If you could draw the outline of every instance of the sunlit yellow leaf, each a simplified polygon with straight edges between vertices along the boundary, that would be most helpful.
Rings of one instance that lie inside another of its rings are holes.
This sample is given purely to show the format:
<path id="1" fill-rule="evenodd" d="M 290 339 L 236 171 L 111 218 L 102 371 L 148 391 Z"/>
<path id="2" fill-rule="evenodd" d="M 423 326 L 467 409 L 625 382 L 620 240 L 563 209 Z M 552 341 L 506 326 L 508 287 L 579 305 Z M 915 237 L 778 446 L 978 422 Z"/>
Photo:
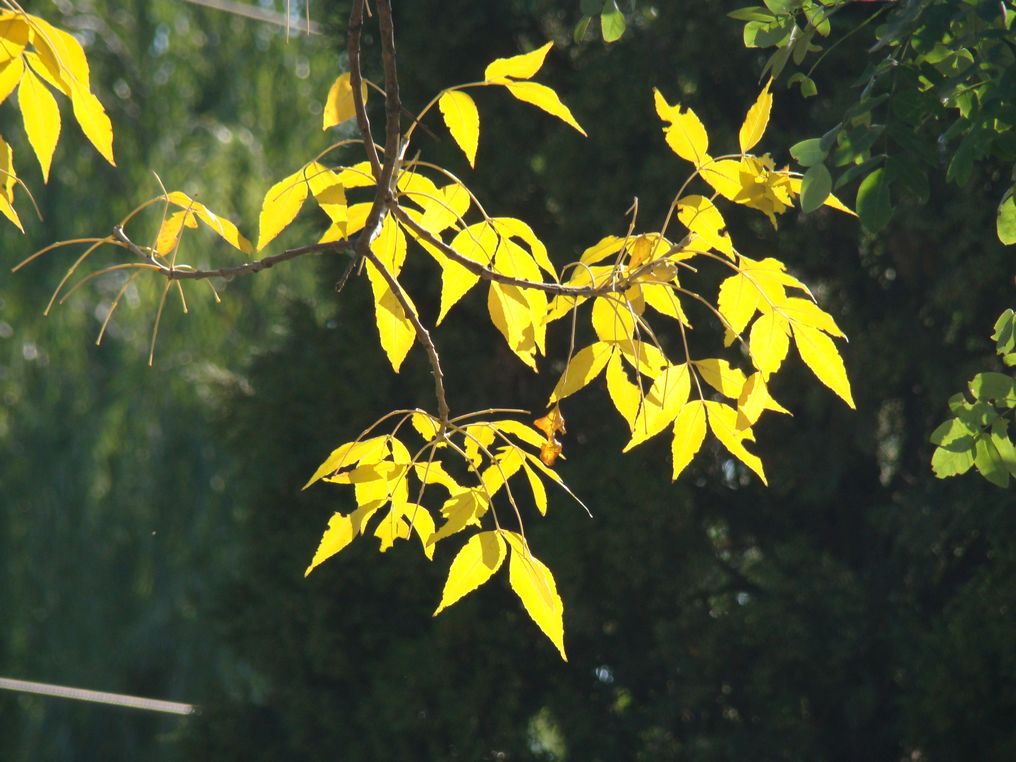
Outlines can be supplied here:
<path id="1" fill-rule="evenodd" d="M 606 377 L 608 393 L 615 407 L 628 424 L 629 430 L 633 430 L 635 419 L 641 404 L 642 396 L 639 387 L 630 381 L 624 370 L 619 353 L 613 353 L 607 365 Z"/>
<path id="2" fill-rule="evenodd" d="M 437 435 L 439 426 L 437 420 L 431 416 L 423 413 L 416 412 L 411 415 L 411 424 L 416 431 L 427 441 L 431 440 Z"/>
<path id="3" fill-rule="evenodd" d="M 535 106 L 560 119 L 584 136 L 588 136 L 586 132 L 575 119 L 568 107 L 563 104 L 554 90 L 544 85 L 533 82 L 517 82 L 508 81 L 503 85 L 517 99 Z"/>
<path id="4" fill-rule="evenodd" d="M 720 286 L 717 303 L 718 310 L 728 323 L 727 328 L 733 334 L 740 334 L 745 328 L 757 310 L 760 298 L 760 292 L 751 281 L 743 274 L 739 273 L 724 280 Z"/>
<path id="5" fill-rule="evenodd" d="M 0 103 L 3 103 L 10 95 L 18 85 L 25 70 L 24 64 L 21 58 L 18 58 L 0 68 Z"/>
<path id="6" fill-rule="evenodd" d="M 555 581 L 549 569 L 533 556 L 522 536 L 516 533 L 503 530 L 497 530 L 508 543 L 511 549 L 509 568 L 510 585 L 522 602 L 528 614 L 557 648 L 563 660 L 567 661 L 563 640 L 563 605 L 557 591 Z"/>
<path id="7" fill-rule="evenodd" d="M 55 99 L 48 89 L 30 69 L 25 69 L 18 90 L 18 100 L 29 142 L 39 162 L 44 181 L 48 181 L 49 173 L 53 155 L 59 138 L 61 123 L 59 110 Z"/>
<path id="8" fill-rule="evenodd" d="M 692 241 L 691 249 L 712 248 L 722 253 L 732 260 L 734 259 L 734 248 L 726 228 L 726 224 L 722 216 L 711 200 L 702 196 L 693 195 L 682 197 L 677 203 L 678 217 L 688 230 L 695 235 L 697 240 Z"/>
<path id="9" fill-rule="evenodd" d="M 598 338 L 603 341 L 617 341 L 631 339 L 634 335 L 636 322 L 630 307 L 624 299 L 616 294 L 606 294 L 594 299 L 592 311 L 592 324 Z"/>
<path id="10" fill-rule="evenodd" d="M 687 327 L 692 327 L 684 311 L 677 294 L 668 284 L 655 284 L 643 283 L 641 287 L 645 303 L 660 313 L 680 322 Z"/>
<path id="11" fill-rule="evenodd" d="M 771 78 L 766 84 L 755 102 L 749 110 L 739 132 L 739 141 L 742 154 L 746 153 L 757 144 L 763 135 L 768 123 L 773 99 L 770 90 Z"/>
<path id="12" fill-rule="evenodd" d="M 714 190 L 726 199 L 733 201 L 739 198 L 743 189 L 741 178 L 741 164 L 738 160 L 728 159 L 712 160 L 705 163 L 700 169 L 700 174 L 703 179 L 712 186 Z"/>
<path id="13" fill-rule="evenodd" d="M 528 53 L 505 58 L 496 59 L 485 68 L 484 78 L 486 82 L 497 83 L 504 81 L 507 77 L 526 80 L 534 76 L 541 69 L 548 51 L 553 47 L 553 42 L 549 42 L 539 48 Z"/>
<path id="14" fill-rule="evenodd" d="M 648 342 L 637 339 L 621 340 L 614 342 L 624 358 L 636 372 L 649 376 L 653 380 L 665 368 L 669 365 L 667 358 L 659 348 Z"/>
<path id="15" fill-rule="evenodd" d="M 31 39 L 40 56 L 48 61 L 54 69 L 59 71 L 61 78 L 69 87 L 73 84 L 86 90 L 90 90 L 90 76 L 88 63 L 83 49 L 78 41 L 70 34 L 51 25 L 39 17 L 27 16 L 31 28 Z"/>
<path id="16" fill-rule="evenodd" d="M 169 215 L 162 223 L 156 239 L 155 250 L 157 255 L 164 256 L 171 252 L 178 244 L 183 227 L 196 228 L 198 224 L 192 212 L 180 211 Z"/>
<path id="17" fill-rule="evenodd" d="M 521 449 L 513 445 L 499 448 L 495 461 L 481 473 L 481 482 L 488 497 L 493 497 L 504 485 L 510 479 L 521 469 L 525 456 Z"/>
<path id="18" fill-rule="evenodd" d="M 409 538 L 411 531 L 410 526 L 404 521 L 401 511 L 398 511 L 393 507 L 389 514 L 382 518 L 375 528 L 374 536 L 380 540 L 379 552 L 383 553 L 390 549 L 396 540 Z"/>
<path id="19" fill-rule="evenodd" d="M 414 467 L 415 472 L 420 481 L 427 485 L 436 484 L 440 485 L 453 494 L 461 492 L 464 488 L 445 470 L 441 461 L 436 460 L 433 460 L 421 463 L 416 463 Z"/>
<path id="20" fill-rule="evenodd" d="M 29 40 L 29 26 L 27 21 L 23 16 L 12 14 L 0 20 L 0 66 L 7 64 L 8 62 L 21 56 Z"/>
<path id="21" fill-rule="evenodd" d="M 523 468 L 533 494 L 534 502 L 541 515 L 546 515 L 548 506 L 546 491 L 542 482 L 538 476 L 527 463 L 523 463 Z"/>
<path id="22" fill-rule="evenodd" d="M 790 413 L 772 398 L 769 393 L 761 373 L 754 373 L 746 380 L 737 403 L 737 414 L 735 426 L 736 430 L 741 431 L 749 429 L 757 422 L 763 411 L 768 410 L 789 415 Z"/>
<path id="23" fill-rule="evenodd" d="M 480 127 L 478 110 L 471 96 L 461 91 L 448 91 L 441 95 L 438 105 L 445 122 L 453 138 L 465 154 L 471 167 L 475 167 L 475 158 L 478 145 Z"/>
<path id="24" fill-rule="evenodd" d="M 750 429 L 737 430 L 736 425 L 736 411 L 728 406 L 717 402 L 705 401 L 705 405 L 710 430 L 727 450 L 759 476 L 763 484 L 767 484 L 761 460 L 745 448 L 743 442 L 747 440 L 752 440 L 753 436 Z"/>
<path id="25" fill-rule="evenodd" d="M 335 472 L 347 466 L 363 463 L 369 464 L 376 463 L 388 455 L 387 436 L 378 436 L 354 442 L 346 443 L 335 449 L 318 468 L 302 489 L 305 489 L 327 475 Z"/>
<path id="26" fill-rule="evenodd" d="M 558 277 L 554 267 L 548 256 L 547 248 L 528 224 L 519 219 L 508 217 L 496 217 L 491 219 L 497 232 L 501 235 L 510 238 L 516 238 L 521 240 L 527 245 L 531 257 L 542 270 L 550 274 L 556 281 Z M 520 272 L 521 277 L 529 278 L 530 277 L 539 278 L 539 274 L 524 275 Z"/>
<path id="27" fill-rule="evenodd" d="M 752 326 L 749 339 L 749 347 L 752 359 L 757 369 L 767 378 L 779 368 L 787 354 L 789 347 L 789 327 L 786 319 L 773 311 L 760 316 Z"/>
<path id="28" fill-rule="evenodd" d="M 257 250 L 261 250 L 284 230 L 297 216 L 308 194 L 308 184 L 305 174 L 305 168 L 302 168 L 271 186 L 264 196 L 259 217 L 259 234 Z"/>
<path id="29" fill-rule="evenodd" d="M 111 122 L 99 100 L 90 92 L 76 85 L 71 87 L 71 97 L 74 116 L 85 135 L 97 150 L 112 166 L 116 166 L 113 151 L 113 134 Z"/>
<path id="30" fill-rule="evenodd" d="M 672 447 L 672 459 L 673 465 L 672 480 L 676 480 L 680 474 L 691 461 L 696 453 L 700 450 L 706 434 L 706 416 L 704 404 L 701 400 L 692 400 L 682 407 L 674 421 Z"/>
<path id="31" fill-rule="evenodd" d="M 195 215 L 218 235 L 240 251 L 247 254 L 253 253 L 252 243 L 241 235 L 233 223 L 217 215 L 202 204 L 192 199 L 184 193 L 177 191 L 168 194 L 167 201 L 185 210 L 192 211 Z"/>
<path id="32" fill-rule="evenodd" d="M 565 368 L 547 404 L 550 405 L 573 394 L 586 386 L 601 373 L 610 357 L 613 348 L 611 344 L 600 341 L 576 351 Z"/>
<path id="33" fill-rule="evenodd" d="M 2 191 L 0 195 L 0 212 L 12 222 L 19 230 L 24 231 L 21 221 L 13 205 L 13 193 L 17 177 L 13 163 L 13 152 L 10 146 L 0 137 L 0 187 Z"/>
<path id="34" fill-rule="evenodd" d="M 731 366 L 727 361 L 720 359 L 705 359 L 692 363 L 702 378 L 712 387 L 728 398 L 735 399 L 739 398 L 741 391 L 746 379 L 745 374 L 740 370 Z"/>
<path id="35" fill-rule="evenodd" d="M 427 509 L 415 503 L 408 503 L 403 515 L 404 519 L 417 534 L 423 547 L 423 551 L 428 560 L 433 560 L 434 546 L 428 542 L 435 532 L 435 524 L 433 518 Z"/>
<path id="36" fill-rule="evenodd" d="M 812 300 L 795 297 L 787 298 L 780 306 L 779 310 L 786 318 L 794 323 L 800 323 L 818 329 L 838 338 L 845 338 L 844 334 L 831 316 L 820 308 Z"/>
<path id="37" fill-rule="evenodd" d="M 632 438 L 623 449 L 626 452 L 664 430 L 675 418 L 688 400 L 691 382 L 687 364 L 683 363 L 675 366 L 669 366 L 659 375 L 646 395 L 634 421 Z"/>
<path id="38" fill-rule="evenodd" d="M 332 517 L 310 564 L 305 572 L 305 577 L 309 575 L 313 569 L 345 548 L 355 539 L 356 535 L 350 516 L 336 513 Z"/>
<path id="39" fill-rule="evenodd" d="M 70 99 L 71 93 L 71 86 L 64 79 L 58 64 L 54 59 L 42 56 L 35 52 L 27 52 L 21 57 L 26 69 L 30 69 L 36 74 L 47 84 Z"/>
<path id="40" fill-rule="evenodd" d="M 612 255 L 617 253 L 622 247 L 624 243 L 624 239 L 620 237 L 611 235 L 603 238 L 598 242 L 584 251 L 579 259 L 581 263 L 587 265 L 595 264 Z M 582 271 L 584 268 L 576 268 L 576 272 Z"/>
<path id="41" fill-rule="evenodd" d="M 352 88 L 350 81 L 350 74 L 347 72 L 339 76 L 333 83 L 329 90 L 323 110 L 323 131 L 356 116 Z M 367 101 L 368 93 L 366 83 L 361 82 L 361 89 L 364 105 Z"/>
<path id="42" fill-rule="evenodd" d="M 431 196 L 421 197 L 413 196 L 412 200 L 420 205 L 423 212 L 418 221 L 421 226 L 436 235 L 450 227 L 459 223 L 468 210 L 471 204 L 471 200 L 468 190 L 460 184 L 454 182 L 439 189 Z"/>
<path id="43" fill-rule="evenodd" d="M 441 508 L 442 515 L 446 517 L 447 521 L 438 531 L 433 534 L 428 543 L 432 545 L 462 530 L 468 525 L 479 525 L 479 520 L 486 512 L 489 506 L 489 501 L 483 491 L 478 489 L 468 489 L 450 497 Z"/>
<path id="44" fill-rule="evenodd" d="M 663 121 L 671 123 L 665 130 L 665 138 L 668 145 L 678 156 L 699 166 L 708 161 L 708 136 L 702 123 L 691 108 L 683 110 L 677 105 L 672 106 L 667 103 L 660 92 L 654 88 L 654 98 L 658 115 Z"/>
<path id="45" fill-rule="evenodd" d="M 796 322 L 793 326 L 794 339 L 800 356 L 820 381 L 842 398 L 851 408 L 855 408 L 850 386 L 842 359 L 832 340 L 819 330 Z"/>
<path id="46" fill-rule="evenodd" d="M 401 365 L 416 339 L 414 327 L 406 315 L 401 303 L 378 270 L 368 261 L 365 267 L 374 292 L 375 302 L 375 319 L 379 334 L 380 342 L 395 372 L 399 372 Z"/>
<path id="47" fill-rule="evenodd" d="M 491 426 L 498 431 L 512 436 L 532 446 L 537 447 L 541 446 L 544 438 L 539 432 L 527 425 L 519 421 L 511 419 L 504 419 L 490 422 Z"/>
<path id="48" fill-rule="evenodd" d="M 452 561 L 440 603 L 434 614 L 436 615 L 488 581 L 503 563 L 507 550 L 504 540 L 496 531 L 487 531 L 473 535 Z"/>
<path id="49" fill-rule="evenodd" d="M 517 287 L 492 282 L 488 294 L 488 309 L 493 323 L 505 338 L 513 352 L 527 365 L 535 371 L 537 348 L 535 329 L 532 320 L 532 310 L 524 292 Z"/>
<path id="50" fill-rule="evenodd" d="M 485 221 L 468 226 L 457 234 L 449 246 L 462 256 L 486 267 L 492 264 L 499 242 L 499 238 L 493 226 Z M 437 322 L 439 325 L 451 308 L 479 281 L 479 277 L 463 266 L 447 258 L 438 251 L 425 247 L 435 257 L 442 268 L 442 283 L 441 306 Z"/>

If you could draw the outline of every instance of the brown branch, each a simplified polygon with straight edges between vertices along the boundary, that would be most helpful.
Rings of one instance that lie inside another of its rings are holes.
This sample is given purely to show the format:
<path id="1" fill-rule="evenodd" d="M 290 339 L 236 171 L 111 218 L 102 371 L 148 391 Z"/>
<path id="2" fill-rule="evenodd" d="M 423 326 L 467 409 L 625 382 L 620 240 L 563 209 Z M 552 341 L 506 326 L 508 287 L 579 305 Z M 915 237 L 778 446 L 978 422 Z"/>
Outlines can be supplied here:
<path id="1" fill-rule="evenodd" d="M 291 249 L 272 256 L 235 266 L 204 270 L 168 266 L 134 243 L 120 225 L 113 228 L 113 236 L 129 250 L 169 280 L 201 280 L 215 277 L 230 278 L 256 273 L 270 268 L 277 264 L 308 254 L 335 250 L 351 246 L 346 242 L 338 241 L 314 244 Z"/>
<path id="2" fill-rule="evenodd" d="M 363 135 L 368 156 L 374 177 L 379 178 L 382 173 L 382 167 L 373 140 L 369 119 L 367 115 L 362 94 L 362 76 L 360 62 L 360 51 L 363 22 L 363 13 L 365 0 L 354 0 L 351 12 L 348 30 L 348 56 L 350 67 L 350 83 L 359 132 Z"/>

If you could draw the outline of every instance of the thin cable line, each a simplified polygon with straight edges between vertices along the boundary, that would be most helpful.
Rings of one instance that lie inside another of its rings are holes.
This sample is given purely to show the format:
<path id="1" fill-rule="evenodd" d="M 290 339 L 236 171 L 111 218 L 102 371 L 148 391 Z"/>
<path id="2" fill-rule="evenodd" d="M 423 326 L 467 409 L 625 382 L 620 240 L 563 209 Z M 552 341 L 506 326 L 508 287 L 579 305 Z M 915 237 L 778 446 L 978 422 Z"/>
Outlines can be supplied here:
<path id="1" fill-rule="evenodd" d="M 0 689 L 68 699 L 178 715 L 188 715 L 196 713 L 199 709 L 195 705 L 85 689 L 0 677 Z"/>

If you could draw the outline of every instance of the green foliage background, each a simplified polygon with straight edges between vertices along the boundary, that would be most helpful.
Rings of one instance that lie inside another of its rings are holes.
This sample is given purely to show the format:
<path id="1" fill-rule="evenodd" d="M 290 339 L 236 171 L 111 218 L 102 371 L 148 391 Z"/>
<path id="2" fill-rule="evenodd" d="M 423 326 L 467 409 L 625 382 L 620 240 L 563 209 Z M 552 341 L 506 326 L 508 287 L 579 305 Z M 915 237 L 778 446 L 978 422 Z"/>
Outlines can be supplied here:
<path id="1" fill-rule="evenodd" d="M 560 663 L 506 588 L 495 583 L 432 620 L 446 562 L 395 549 L 381 558 L 365 540 L 305 579 L 301 576 L 331 511 L 350 508 L 342 491 L 298 489 L 323 455 L 393 406 L 431 405 L 428 367 L 417 349 L 394 378 L 377 348 L 366 283 L 356 279 L 334 296 L 341 263 L 305 261 L 229 285 L 221 307 L 199 299 L 188 319 L 169 312 L 153 371 L 145 368 L 153 295 L 122 311 L 104 348 L 92 347 L 103 288 L 78 296 L 46 320 L 36 317 L 61 273 L 60 255 L 0 284 L 0 674 L 199 703 L 198 718 L 158 719 L 97 707 L 0 694 L 0 757 L 7 759 L 257 759 L 894 760 L 919 751 L 924 759 L 1009 759 L 1014 755 L 1016 522 L 1011 495 L 976 478 L 934 479 L 928 437 L 963 380 L 994 362 L 987 329 L 1011 297 L 1011 266 L 995 235 L 995 207 L 1003 189 L 991 167 L 976 164 L 963 194 L 930 171 L 928 201 L 900 198 L 892 222 L 875 238 L 834 212 L 785 216 L 778 235 L 746 215 L 733 220 L 735 240 L 752 255 L 774 253 L 801 274 L 852 339 L 843 351 L 859 408 L 853 414 L 799 367 L 772 390 L 796 415 L 761 425 L 759 446 L 773 486 L 767 490 L 713 448 L 672 486 L 664 441 L 621 456 L 624 428 L 603 394 L 590 389 L 571 403 L 563 475 L 594 509 L 593 521 L 563 498 L 527 530 L 565 598 L 569 665 Z M 589 142 L 507 98 L 480 97 L 483 130 L 474 179 L 450 140 L 423 142 L 430 158 L 461 172 L 488 207 L 530 221 L 561 263 L 619 225 L 635 194 L 646 226 L 656 219 L 687 170 L 663 145 L 650 87 L 693 105 L 719 141 L 731 144 L 766 57 L 742 46 L 741 30 L 718 3 L 638 8 L 617 44 L 571 41 L 580 9 L 541 0 L 497 4 L 418 0 L 396 5 L 404 102 L 418 109 L 440 86 L 476 76 L 490 59 L 556 39 L 546 75 L 590 132 Z M 38 8 L 71 29 L 96 29 L 89 55 L 117 131 L 118 173 L 106 169 L 67 132 L 44 192 L 26 159 L 17 165 L 38 192 L 47 218 L 28 243 L 5 228 L 5 264 L 45 242 L 101 229 L 155 189 L 150 169 L 253 229 L 262 191 L 326 144 L 308 104 L 320 100 L 336 71 L 335 40 L 283 39 L 283 33 L 180 3 L 136 0 Z M 540 407 L 554 381 L 552 361 L 535 377 L 510 355 L 472 297 L 436 333 L 455 410 L 501 405 Z M 780 88 L 765 145 L 778 159 L 856 100 L 851 67 L 864 51 L 845 42 L 827 64 L 820 96 L 806 101 Z M 436 314 L 437 288 L 429 264 L 408 264 L 406 277 L 425 316 Z M 346 7 L 313 8 L 341 30 Z M 290 240 L 308 241 L 316 229 L 310 219 Z M 698 341 L 720 339 L 702 320 Z"/>

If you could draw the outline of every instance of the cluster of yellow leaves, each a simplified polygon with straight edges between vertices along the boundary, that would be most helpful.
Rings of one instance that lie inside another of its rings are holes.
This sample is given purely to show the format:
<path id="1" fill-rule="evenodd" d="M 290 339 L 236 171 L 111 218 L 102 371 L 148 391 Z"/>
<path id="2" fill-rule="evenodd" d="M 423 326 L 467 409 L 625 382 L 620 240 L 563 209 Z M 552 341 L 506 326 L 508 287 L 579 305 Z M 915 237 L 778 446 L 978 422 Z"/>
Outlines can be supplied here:
<path id="1" fill-rule="evenodd" d="M 353 486 L 357 508 L 348 514 L 333 514 L 306 574 L 368 532 L 371 522 L 382 553 L 396 542 L 417 535 L 426 558 L 432 559 L 436 543 L 481 525 L 483 518 L 492 517 L 495 529 L 475 532 L 453 559 L 444 591 L 435 615 L 487 581 L 498 570 L 510 548 L 509 583 L 534 621 L 565 657 L 563 638 L 563 608 L 552 573 L 532 554 L 523 534 L 503 529 L 492 502 L 503 489 L 517 518 L 521 507 L 509 480 L 523 474 L 536 509 L 545 516 L 548 500 L 541 476 L 563 486 L 559 476 L 528 448 L 540 448 L 544 441 L 541 433 L 514 419 L 454 423 L 443 433 L 437 420 L 419 411 L 407 411 L 392 434 L 364 437 L 336 448 L 309 479 L 305 488 L 318 481 Z M 425 442 L 414 456 L 396 434 L 407 419 Z M 445 496 L 432 511 L 422 503 L 438 488 Z"/>
<path id="2" fill-rule="evenodd" d="M 624 291 L 594 296 L 590 319 L 597 340 L 573 353 L 547 403 L 553 406 L 585 387 L 606 370 L 606 386 L 612 401 L 631 431 L 625 452 L 672 426 L 672 474 L 675 480 L 700 449 L 708 429 L 729 453 L 766 481 L 762 461 L 745 446 L 756 439 L 752 429 L 764 411 L 788 412 L 771 397 L 767 385 L 788 354 L 791 336 L 805 365 L 852 408 L 853 400 L 842 360 L 830 337 L 845 338 L 831 316 L 818 307 L 807 287 L 787 272 L 784 264 L 775 259 L 753 260 L 736 251 L 722 215 L 714 202 L 717 195 L 764 212 L 771 220 L 788 209 L 801 186 L 787 171 L 774 172 L 771 158 L 748 155 L 764 133 L 773 101 L 767 85 L 747 114 L 739 133 L 740 157 L 712 159 L 706 130 L 692 110 L 669 105 L 656 91 L 656 107 L 665 127 L 666 142 L 679 156 L 695 164 L 697 173 L 715 190 L 713 197 L 690 195 L 678 197 L 673 210 L 686 232 L 678 244 L 657 233 L 606 237 L 585 251 L 567 286 L 603 286 L 619 282 L 630 284 Z M 680 284 L 678 272 L 694 258 L 713 260 L 736 272 L 722 282 L 714 315 L 724 323 L 728 346 L 737 338 L 753 368 L 747 374 L 722 358 L 691 359 L 686 335 L 691 328 L 681 298 L 703 300 Z M 650 312 L 672 319 L 680 336 L 683 362 L 669 360 L 650 321 Z M 587 299 L 560 295 L 550 304 L 548 319 L 562 318 Z M 844 208 L 832 195 L 825 202 L 835 208 Z"/>
<path id="3" fill-rule="evenodd" d="M 44 181 L 48 181 L 52 160 L 59 138 L 61 127 L 60 111 L 51 88 L 70 99 L 75 118 L 85 135 L 107 161 L 114 166 L 111 123 L 102 106 L 91 90 L 89 66 L 83 49 L 74 37 L 39 18 L 20 11 L 4 10 L 0 12 L 0 103 L 17 89 L 19 106 L 28 139 L 39 163 Z M 0 137 L 0 212 L 23 232 L 23 226 L 13 204 L 13 188 L 18 182 L 10 146 Z"/>

